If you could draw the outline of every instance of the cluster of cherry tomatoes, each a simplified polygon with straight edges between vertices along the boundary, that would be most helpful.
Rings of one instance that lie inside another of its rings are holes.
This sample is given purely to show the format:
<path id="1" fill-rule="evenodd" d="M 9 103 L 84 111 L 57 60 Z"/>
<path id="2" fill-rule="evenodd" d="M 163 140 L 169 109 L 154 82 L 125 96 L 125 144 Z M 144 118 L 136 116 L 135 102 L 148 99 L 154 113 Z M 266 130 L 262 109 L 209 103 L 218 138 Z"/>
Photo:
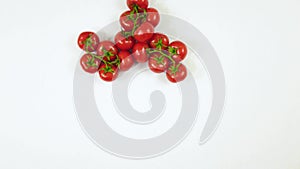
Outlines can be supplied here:
<path id="1" fill-rule="evenodd" d="M 160 13 L 154 8 L 148 8 L 148 0 L 127 0 L 127 5 L 130 10 L 124 12 L 119 19 L 122 30 L 115 35 L 114 42 L 106 40 L 102 41 L 96 33 L 92 32 L 85 32 L 81 33 L 78 39 L 78 46 L 86 52 L 81 58 L 80 63 L 83 69 L 84 70 L 89 73 L 95 73 L 99 72 L 100 78 L 105 81 L 110 82 L 116 79 L 120 71 L 127 71 L 136 63 L 148 63 L 150 70 L 156 73 L 165 73 L 168 80 L 174 83 L 182 81 L 187 77 L 187 68 L 181 63 L 185 58 L 187 54 L 187 47 L 183 42 L 179 41 L 169 42 L 169 38 L 165 35 L 161 33 L 155 33 L 155 27 L 160 23 Z"/>

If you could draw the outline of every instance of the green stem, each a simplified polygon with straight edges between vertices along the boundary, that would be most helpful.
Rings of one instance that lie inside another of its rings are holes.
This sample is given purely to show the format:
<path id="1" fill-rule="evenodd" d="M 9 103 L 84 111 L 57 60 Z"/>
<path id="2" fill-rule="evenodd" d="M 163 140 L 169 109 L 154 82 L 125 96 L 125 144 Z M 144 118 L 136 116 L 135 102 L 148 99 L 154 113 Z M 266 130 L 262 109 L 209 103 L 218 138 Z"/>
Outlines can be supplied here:
<path id="1" fill-rule="evenodd" d="M 92 50 L 94 50 L 93 46 L 92 35 L 88 35 L 90 36 L 84 41 L 85 49 L 87 52 L 89 48 L 90 46 Z"/>
<path id="2" fill-rule="evenodd" d="M 106 65 L 106 68 L 109 68 L 107 67 L 115 64 L 117 64 L 118 67 L 120 63 L 120 60 L 118 56 L 117 55 L 117 59 L 115 61 L 111 62 L 106 61 L 102 58 L 107 57 L 105 55 L 99 56 L 93 53 L 89 52 L 86 53 L 89 54 L 92 56 L 92 60 L 94 60 L 96 57 L 98 59 Z"/>
<path id="3" fill-rule="evenodd" d="M 130 16 L 131 20 L 133 20 L 134 26 L 131 32 L 131 36 L 133 36 L 135 31 L 136 31 L 138 27 L 137 28 L 137 23 L 140 18 L 145 18 L 147 14 L 144 10 L 144 13 L 139 13 L 139 6 L 135 5 L 137 6 L 134 6 L 134 8 L 131 14 L 132 15 L 136 14 L 134 15 L 136 15 L 135 19 L 131 19 L 133 18 L 131 17 Z"/>
<path id="4" fill-rule="evenodd" d="M 175 60 L 169 55 L 166 54 L 160 50 L 153 49 L 149 49 L 147 52 L 149 53 L 147 54 L 158 53 L 159 53 L 163 56 L 169 59 L 173 64 L 175 67 L 176 63 Z"/>

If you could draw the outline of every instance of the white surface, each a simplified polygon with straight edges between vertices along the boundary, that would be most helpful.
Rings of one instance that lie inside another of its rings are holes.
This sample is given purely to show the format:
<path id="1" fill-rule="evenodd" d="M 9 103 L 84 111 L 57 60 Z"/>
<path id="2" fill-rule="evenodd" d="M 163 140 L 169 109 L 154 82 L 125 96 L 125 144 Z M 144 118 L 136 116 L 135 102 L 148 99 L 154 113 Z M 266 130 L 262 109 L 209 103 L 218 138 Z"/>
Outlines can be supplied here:
<path id="1" fill-rule="evenodd" d="M 118 110 L 116 110 L 112 95 L 112 85 L 101 80 L 97 74 L 95 77 L 95 87 L 94 85 L 96 103 L 99 111 L 108 125 L 116 132 L 126 137 L 137 139 L 147 139 L 160 136 L 169 130 L 176 123 L 181 111 L 182 101 L 180 88 L 176 85 L 170 83 L 166 78 L 165 74 L 155 74 L 148 69 L 148 63 L 139 65 L 138 73 L 135 68 L 123 73 L 128 73 L 134 70 L 137 76 L 133 78 L 128 90 L 129 100 L 132 105 L 137 111 L 146 112 L 151 108 L 150 96 L 152 92 L 158 90 L 164 93 L 166 100 L 166 106 L 163 115 L 157 119 L 151 124 L 143 125 L 135 124 L 130 121 L 126 120 L 119 114 Z M 204 67 L 201 63 L 196 54 L 189 50 L 189 55 L 183 62 L 191 72 L 189 75 L 193 76 L 198 87 L 199 99 L 199 115 L 198 120 L 200 129 L 197 129 L 199 136 L 203 128 L 207 119 L 211 105 L 212 96 L 211 83 Z M 192 69 L 189 68 L 194 64 L 198 65 Z M 126 90 L 121 94 L 126 94 Z M 119 74 L 121 78 L 123 74 Z"/>
<path id="2" fill-rule="evenodd" d="M 1 55 L 0 70 L 1 83 L 0 92 L 1 105 L 0 110 L 0 168 L 7 169 L 51 169 L 55 168 L 64 169 L 94 169 L 98 168 L 113 169 L 123 168 L 128 169 L 204 168 L 209 169 L 283 169 L 300 169 L 300 163 L 300 87 L 300 78 L 299 73 L 300 53 L 299 49 L 300 39 L 300 2 L 296 0 L 262 0 L 230 0 L 196 1 L 188 0 L 175 2 L 170 0 L 159 1 L 155 6 L 163 12 L 174 15 L 187 20 L 204 33 L 214 46 L 222 62 L 226 76 L 227 84 L 227 102 L 225 115 L 219 128 L 212 139 L 206 144 L 202 146 L 197 146 L 200 130 L 194 130 L 184 143 L 166 155 L 151 160 L 135 161 L 120 159 L 104 152 L 97 148 L 83 133 L 75 116 L 72 98 L 72 83 L 73 73 L 79 52 L 76 45 L 77 34 L 84 30 L 97 30 L 117 18 L 121 12 L 126 9 L 125 3 L 118 0 L 102 1 L 104 0 L 46 1 L 29 0 L 25 1 L 18 0 L 8 1 L 1 0 L 0 5 L 0 19 L 1 23 L 0 40 Z"/>

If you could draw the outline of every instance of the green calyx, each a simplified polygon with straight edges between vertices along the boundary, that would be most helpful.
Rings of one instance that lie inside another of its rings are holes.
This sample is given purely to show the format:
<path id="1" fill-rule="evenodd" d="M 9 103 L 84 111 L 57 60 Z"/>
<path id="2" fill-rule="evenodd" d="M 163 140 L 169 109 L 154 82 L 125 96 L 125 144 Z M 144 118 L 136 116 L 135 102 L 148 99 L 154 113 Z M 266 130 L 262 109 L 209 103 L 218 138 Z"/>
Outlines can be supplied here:
<path id="1" fill-rule="evenodd" d="M 103 52 L 105 57 L 110 57 L 115 55 L 111 53 L 111 52 L 104 49 L 101 51 Z"/>
<path id="2" fill-rule="evenodd" d="M 172 75 L 175 75 L 179 70 L 180 64 L 176 65 L 172 65 L 169 69 Z"/>
<path id="3" fill-rule="evenodd" d="M 111 67 L 115 65 L 119 68 L 120 68 L 120 62 L 121 62 L 119 58 L 118 56 L 116 60 L 112 62 L 108 62 L 104 60 L 101 61 L 106 65 L 104 68 L 103 68 L 99 70 L 104 70 L 105 73 L 113 73 L 116 71 Z"/>
<path id="4" fill-rule="evenodd" d="M 108 51 L 104 49 L 102 49 L 103 55 L 104 56 L 100 56 L 103 58 L 104 57 L 108 58 L 106 59 L 110 61 L 112 56 L 114 56 L 114 54 L 109 51 Z"/>
<path id="5" fill-rule="evenodd" d="M 89 47 L 93 50 L 95 50 L 93 46 L 94 41 L 92 39 L 92 35 L 89 35 L 89 36 L 83 43 L 85 47 L 85 49 L 87 52 Z"/>
<path id="6" fill-rule="evenodd" d="M 170 53 L 174 55 L 178 54 L 177 53 L 177 51 L 178 49 L 171 47 L 170 46 L 168 50 L 169 52 Z"/>
<path id="7" fill-rule="evenodd" d="M 115 72 L 113 68 L 111 67 L 113 66 L 110 66 L 106 65 L 106 67 L 99 69 L 102 70 L 106 73 L 114 73 Z"/>
<path id="8" fill-rule="evenodd" d="M 162 50 L 163 47 L 167 47 L 163 44 L 163 40 L 161 39 L 159 39 L 159 40 L 155 45 L 156 48 L 160 50 Z"/>
<path id="9" fill-rule="evenodd" d="M 155 57 L 154 59 L 157 63 L 158 64 L 164 64 L 164 56 L 159 56 L 161 57 Z"/>
<path id="10" fill-rule="evenodd" d="M 88 61 L 86 63 L 88 67 L 88 68 L 92 67 L 96 67 L 95 68 L 99 66 L 95 63 L 95 57 L 91 57 L 93 58 L 88 58 Z"/>

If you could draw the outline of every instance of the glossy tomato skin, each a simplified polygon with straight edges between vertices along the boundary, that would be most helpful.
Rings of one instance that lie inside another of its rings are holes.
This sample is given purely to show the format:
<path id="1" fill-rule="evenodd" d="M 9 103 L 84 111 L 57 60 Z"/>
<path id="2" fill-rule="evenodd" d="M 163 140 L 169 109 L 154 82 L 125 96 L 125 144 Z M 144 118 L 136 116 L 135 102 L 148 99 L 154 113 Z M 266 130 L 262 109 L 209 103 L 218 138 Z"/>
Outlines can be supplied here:
<path id="1" fill-rule="evenodd" d="M 127 11 L 122 14 L 121 15 L 119 19 L 120 25 L 121 23 L 121 27 L 126 31 L 131 31 L 134 27 L 134 21 L 129 18 L 131 11 Z"/>
<path id="2" fill-rule="evenodd" d="M 168 69 L 166 75 L 168 80 L 173 83 L 177 83 L 183 81 L 187 76 L 187 70 L 185 66 L 183 64 L 179 63 L 179 65 L 176 65 L 178 68 L 177 72 L 174 73 L 173 69 L 172 71 L 172 66 Z"/>
<path id="3" fill-rule="evenodd" d="M 159 33 L 155 33 L 151 39 L 150 40 L 149 44 L 151 48 L 157 49 L 161 50 L 159 49 L 166 50 L 168 48 L 169 44 L 169 39 L 166 35 Z"/>
<path id="4" fill-rule="evenodd" d="M 163 56 L 159 53 L 153 53 L 152 55 L 151 53 L 149 60 L 148 65 L 151 71 L 153 71 L 155 73 L 161 73 L 165 72 L 168 68 L 169 64 L 169 60 L 165 57 Z"/>
<path id="5" fill-rule="evenodd" d="M 147 11 L 147 22 L 151 23 L 155 28 L 159 23 L 160 21 L 160 15 L 158 11 L 154 8 L 148 8 Z"/>
<path id="6" fill-rule="evenodd" d="M 121 50 L 129 50 L 133 47 L 134 43 L 134 38 L 132 37 L 131 36 L 126 38 L 123 34 L 124 33 L 121 32 L 117 33 L 117 34 L 114 39 L 115 41 L 116 46 Z"/>
<path id="7" fill-rule="evenodd" d="M 149 47 L 147 43 L 136 43 L 133 48 L 132 51 L 133 56 L 136 61 L 136 62 L 140 63 L 144 63 L 148 61 L 148 57 L 147 50 Z"/>
<path id="8" fill-rule="evenodd" d="M 176 41 L 172 42 L 169 46 L 169 52 L 174 55 L 171 57 L 178 63 L 185 59 L 187 54 L 187 48 L 185 44 L 183 42 L 179 41 Z"/>
<path id="9" fill-rule="evenodd" d="M 142 9 L 147 9 L 149 4 L 148 0 L 127 0 L 127 5 L 130 10 L 133 10 L 135 6 L 137 6 L 140 8 L 137 10 L 142 11 L 144 10 Z"/>
<path id="10" fill-rule="evenodd" d="M 120 70 L 123 71 L 128 71 L 134 64 L 135 63 L 133 58 L 131 54 L 127 51 L 120 51 L 118 55 L 121 61 L 120 66 Z"/>
<path id="11" fill-rule="evenodd" d="M 110 41 L 104 41 L 100 42 L 98 46 L 96 52 L 97 50 L 97 55 L 100 56 L 105 56 L 102 58 L 106 61 L 113 61 L 118 58 L 117 57 L 118 50 L 114 43 Z"/>
<path id="12" fill-rule="evenodd" d="M 77 41 L 78 45 L 82 50 L 90 52 L 94 52 L 96 50 L 97 46 L 98 45 L 100 40 L 97 34 L 93 32 L 82 32 L 79 36 Z"/>
<path id="13" fill-rule="evenodd" d="M 108 67 L 104 64 L 102 65 L 101 66 L 99 71 L 99 75 L 101 79 L 107 82 L 111 82 L 115 80 L 118 76 L 119 72 L 118 68 L 116 66 L 112 66 Z"/>
<path id="14" fill-rule="evenodd" d="M 93 74 L 97 72 L 99 69 L 101 62 L 99 59 L 95 58 L 93 59 L 92 55 L 88 54 L 86 54 L 82 56 L 80 60 L 80 64 L 82 68 L 85 72 Z"/>
<path id="15" fill-rule="evenodd" d="M 145 23 L 142 23 L 138 29 L 134 32 L 134 38 L 139 42 L 145 42 L 151 39 L 154 33 L 154 29 L 153 25 L 147 22 L 143 22 Z"/>

